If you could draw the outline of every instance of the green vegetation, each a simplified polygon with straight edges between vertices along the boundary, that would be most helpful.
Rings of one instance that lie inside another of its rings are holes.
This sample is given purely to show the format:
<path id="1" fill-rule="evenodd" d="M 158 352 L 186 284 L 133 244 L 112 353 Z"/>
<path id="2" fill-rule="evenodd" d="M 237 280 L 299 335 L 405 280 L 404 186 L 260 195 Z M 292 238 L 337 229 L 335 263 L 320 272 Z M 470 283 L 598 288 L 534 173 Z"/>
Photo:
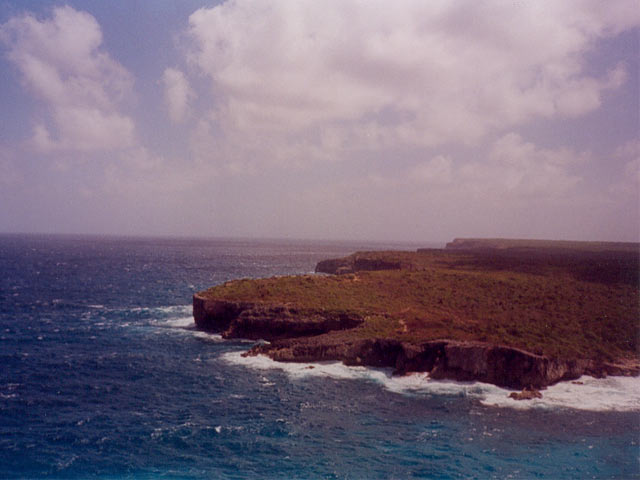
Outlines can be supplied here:
<path id="1" fill-rule="evenodd" d="M 586 241 L 549 240 L 527 239 L 513 239 L 495 238 L 491 239 L 485 238 L 480 239 L 476 238 L 457 238 L 447 244 L 447 249 L 513 249 L 558 250 L 592 252 L 637 252 L 639 244 L 631 242 L 608 242 Z"/>
<path id="2" fill-rule="evenodd" d="M 341 334 L 363 338 L 394 338 L 405 341 L 420 342 L 437 339 L 473 340 L 506 345 L 553 357 L 568 358 L 587 358 L 607 361 L 638 358 L 638 323 L 640 316 L 638 277 L 638 251 L 609 251 L 587 252 L 577 249 L 570 254 L 559 255 L 543 251 L 530 251 L 525 255 L 520 252 L 427 250 L 418 252 L 368 252 L 355 254 L 341 261 L 346 264 L 366 266 L 364 270 L 342 275 L 307 275 L 231 281 L 202 293 L 209 298 L 270 304 L 286 304 L 300 308 L 356 312 L 366 319 L 362 326 Z M 402 269 L 371 271 L 364 260 L 375 266 L 375 261 L 402 264 Z"/>

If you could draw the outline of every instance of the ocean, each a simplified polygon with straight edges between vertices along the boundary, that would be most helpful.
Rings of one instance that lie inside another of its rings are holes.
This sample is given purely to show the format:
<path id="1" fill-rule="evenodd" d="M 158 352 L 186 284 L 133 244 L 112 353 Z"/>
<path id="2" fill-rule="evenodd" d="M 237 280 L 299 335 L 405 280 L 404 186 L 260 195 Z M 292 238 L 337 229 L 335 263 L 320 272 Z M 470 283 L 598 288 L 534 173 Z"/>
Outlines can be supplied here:
<path id="1" fill-rule="evenodd" d="M 485 384 L 429 381 L 423 374 L 394 378 L 388 370 L 344 366 L 340 364 L 279 364 L 263 357 L 244 358 L 240 355 L 254 343 L 200 332 L 193 327 L 191 294 L 227 280 L 312 272 L 317 261 L 366 249 L 400 248 L 413 249 L 417 246 L 326 242 L 93 237 L 85 236 L 0 235 L 0 478 L 119 479 L 381 479 L 544 478 L 561 479 L 640 478 L 640 385 L 637 378 L 581 379 L 583 385 L 567 382 L 547 389 L 542 400 L 521 403 L 507 398 L 509 391 Z"/>

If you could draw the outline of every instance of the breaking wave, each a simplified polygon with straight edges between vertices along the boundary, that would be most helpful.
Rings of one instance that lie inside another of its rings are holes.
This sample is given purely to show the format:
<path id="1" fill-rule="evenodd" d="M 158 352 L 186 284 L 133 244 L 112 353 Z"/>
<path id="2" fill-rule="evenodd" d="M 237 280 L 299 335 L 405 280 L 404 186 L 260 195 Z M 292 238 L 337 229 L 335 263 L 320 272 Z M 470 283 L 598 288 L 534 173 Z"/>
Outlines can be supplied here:
<path id="1" fill-rule="evenodd" d="M 585 376 L 574 382 L 561 382 L 542 391 L 543 397 L 539 399 L 527 400 L 515 400 L 509 397 L 512 390 L 481 382 L 460 382 L 445 380 L 433 380 L 425 373 L 414 373 L 402 376 L 393 376 L 391 370 L 356 366 L 347 366 L 340 362 L 296 363 L 277 362 L 263 355 L 243 357 L 241 352 L 230 352 L 222 355 L 222 359 L 230 363 L 262 370 L 277 369 L 283 371 L 292 379 L 303 379 L 307 377 L 327 377 L 337 379 L 363 380 L 378 383 L 386 389 L 399 394 L 425 396 L 441 395 L 446 396 L 462 396 L 477 399 L 482 405 L 506 408 L 524 409 L 539 408 L 566 408 L 589 411 L 640 411 L 640 377 L 610 377 L 601 379 Z"/>

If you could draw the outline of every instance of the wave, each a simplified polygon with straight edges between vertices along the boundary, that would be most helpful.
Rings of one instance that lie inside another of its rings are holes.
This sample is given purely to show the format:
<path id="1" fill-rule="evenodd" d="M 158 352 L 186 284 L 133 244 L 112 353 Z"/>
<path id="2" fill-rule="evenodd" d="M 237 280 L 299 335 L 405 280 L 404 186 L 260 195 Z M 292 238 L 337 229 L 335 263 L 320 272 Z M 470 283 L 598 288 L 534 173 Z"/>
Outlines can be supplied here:
<path id="1" fill-rule="evenodd" d="M 171 328 L 182 328 L 184 329 L 190 327 L 195 328 L 195 325 L 193 316 L 189 316 L 187 317 L 182 317 L 172 318 L 160 321 L 157 323 L 167 326 Z"/>
<path id="2" fill-rule="evenodd" d="M 512 406 L 525 409 L 529 406 L 520 404 L 527 403 L 534 407 L 563 407 L 591 411 L 640 411 L 640 377 L 629 377 L 613 376 L 605 378 L 596 378 L 585 375 L 575 381 L 561 382 L 551 386 L 542 391 L 543 397 L 539 399 L 534 399 L 526 402 L 513 400 L 489 393 L 483 403 L 498 406 Z"/>
<path id="3" fill-rule="evenodd" d="M 225 342 L 226 340 L 220 335 L 207 332 L 199 330 L 191 330 L 193 336 L 204 340 L 213 343 Z"/>
<path id="4" fill-rule="evenodd" d="M 247 357 L 243 357 L 241 352 L 230 352 L 222 355 L 221 359 L 230 363 L 261 370 L 279 369 L 285 372 L 290 378 L 321 377 L 371 381 L 379 384 L 389 391 L 406 395 L 432 396 L 436 395 L 453 396 L 462 396 L 477 399 L 482 405 L 503 408 L 530 409 L 534 408 L 549 409 L 565 408 L 589 411 L 640 411 L 640 377 L 610 377 L 601 379 L 585 376 L 574 382 L 561 382 L 542 391 L 544 397 L 537 399 L 520 401 L 509 398 L 510 390 L 493 385 L 480 382 L 461 382 L 430 379 L 427 373 L 415 373 L 402 376 L 392 376 L 392 369 L 384 369 L 355 366 L 347 366 L 340 362 L 294 363 L 277 362 L 263 355 Z"/>
<path id="5" fill-rule="evenodd" d="M 132 307 L 125 310 L 133 312 L 158 313 L 156 314 L 167 315 L 179 313 L 185 314 L 192 312 L 192 307 L 191 303 L 186 305 L 177 305 L 154 307 Z"/>

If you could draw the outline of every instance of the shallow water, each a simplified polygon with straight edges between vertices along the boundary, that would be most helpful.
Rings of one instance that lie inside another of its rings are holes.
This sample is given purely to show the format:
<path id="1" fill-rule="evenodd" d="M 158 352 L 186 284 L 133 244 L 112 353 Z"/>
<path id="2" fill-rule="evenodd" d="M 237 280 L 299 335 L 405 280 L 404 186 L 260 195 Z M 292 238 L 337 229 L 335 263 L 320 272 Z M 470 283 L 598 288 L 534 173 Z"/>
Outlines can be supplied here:
<path id="1" fill-rule="evenodd" d="M 239 355 L 253 343 L 227 340 L 192 329 L 190 298 L 194 292 L 233 278 L 310 272 L 318 260 L 359 250 L 388 246 L 303 242 L 276 242 L 24 236 L 0 236 L 0 464 L 0 478 L 608 478 L 640 478 L 638 439 L 640 431 L 638 379 L 583 379 L 585 385 L 563 384 L 549 389 L 542 400 L 527 404 L 506 399 L 507 391 L 488 385 L 430 381 L 419 375 L 396 379 L 384 370 L 345 367 L 339 364 L 278 365 L 263 357 L 244 358 Z"/>

